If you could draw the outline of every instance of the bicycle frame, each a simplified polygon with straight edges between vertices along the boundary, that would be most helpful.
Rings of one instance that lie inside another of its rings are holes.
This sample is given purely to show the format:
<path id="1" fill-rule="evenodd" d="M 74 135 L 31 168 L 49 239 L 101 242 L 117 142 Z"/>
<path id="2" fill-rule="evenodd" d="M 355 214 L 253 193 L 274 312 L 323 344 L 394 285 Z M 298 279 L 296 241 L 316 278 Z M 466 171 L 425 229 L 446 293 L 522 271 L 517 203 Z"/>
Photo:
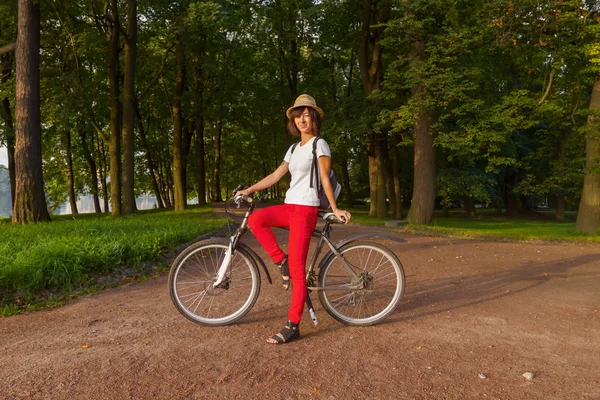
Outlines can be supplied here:
<path id="1" fill-rule="evenodd" d="M 306 278 L 308 283 L 315 270 L 316 263 L 325 243 L 327 244 L 333 254 L 341 260 L 345 268 L 352 277 L 352 281 L 361 279 L 345 260 L 343 256 L 329 238 L 332 227 L 331 228 L 332 221 L 325 219 L 325 225 L 321 231 L 315 230 L 311 235 L 318 239 L 317 247 L 312 256 L 311 261 L 306 271 Z M 229 265 L 236 248 L 239 240 L 247 230 L 249 216 L 254 211 L 255 205 L 249 201 L 249 204 L 240 226 L 234 235 L 229 238 L 229 248 L 226 253 L 223 261 L 217 273 L 217 277 L 213 285 L 215 288 L 223 282 Z M 358 282 L 353 285 L 344 285 L 339 287 L 339 289 L 360 288 L 360 284 Z M 309 286 L 307 290 L 324 290 L 317 286 Z"/>

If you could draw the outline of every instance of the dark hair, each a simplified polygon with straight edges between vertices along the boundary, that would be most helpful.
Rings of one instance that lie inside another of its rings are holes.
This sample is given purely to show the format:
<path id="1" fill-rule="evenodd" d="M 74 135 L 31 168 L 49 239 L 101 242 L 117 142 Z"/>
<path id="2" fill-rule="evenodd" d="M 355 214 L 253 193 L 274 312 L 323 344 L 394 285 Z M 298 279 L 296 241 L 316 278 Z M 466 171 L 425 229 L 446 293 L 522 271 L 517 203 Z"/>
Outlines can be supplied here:
<path id="1" fill-rule="evenodd" d="M 294 136 L 300 136 L 301 134 L 296 125 L 294 121 L 295 118 L 300 116 L 304 111 L 307 107 L 312 120 L 312 131 L 316 136 L 320 136 L 321 118 L 320 114 L 314 109 L 310 107 L 301 106 L 293 109 L 290 113 L 291 114 L 287 126 L 288 131 Z"/>

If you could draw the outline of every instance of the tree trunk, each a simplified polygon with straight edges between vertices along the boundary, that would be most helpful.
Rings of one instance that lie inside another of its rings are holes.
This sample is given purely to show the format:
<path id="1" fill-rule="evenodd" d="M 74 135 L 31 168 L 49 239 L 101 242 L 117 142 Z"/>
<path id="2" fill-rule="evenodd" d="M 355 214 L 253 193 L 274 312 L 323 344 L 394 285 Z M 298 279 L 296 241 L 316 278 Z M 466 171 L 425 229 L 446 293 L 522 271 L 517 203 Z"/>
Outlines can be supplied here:
<path id="1" fill-rule="evenodd" d="M 15 198 L 12 219 L 13 223 L 26 223 L 50 220 L 45 197 L 42 166 L 40 102 L 40 4 L 31 0 L 18 0 L 18 31 L 16 53 L 16 130 L 15 153 L 15 169 L 16 177 Z"/>
<path id="2" fill-rule="evenodd" d="M 187 182 L 187 174 L 189 161 L 189 157 L 191 149 L 191 144 L 194 132 L 192 123 L 194 122 L 188 120 L 184 125 L 183 135 L 182 152 L 182 165 L 183 169 L 182 173 L 183 179 L 183 186 L 184 192 L 187 198 L 188 189 Z"/>
<path id="3" fill-rule="evenodd" d="M 177 71 L 175 93 L 172 108 L 172 113 L 174 126 L 173 137 L 173 171 L 174 191 L 175 211 L 184 211 L 186 207 L 186 198 L 184 178 L 183 130 L 183 126 L 184 122 L 181 107 L 181 96 L 182 98 L 185 82 L 185 56 L 184 52 L 183 41 L 179 40 L 176 47 Z"/>
<path id="4" fill-rule="evenodd" d="M 557 165 L 558 167 L 556 173 L 557 177 L 562 184 L 565 174 L 565 168 L 566 142 L 570 133 L 570 127 L 563 130 L 562 134 L 559 140 L 558 148 L 557 161 Z M 565 221 L 565 197 L 564 193 L 561 188 L 559 193 L 556 197 L 556 209 L 555 216 L 556 220 L 561 221 Z"/>
<path id="5" fill-rule="evenodd" d="M 158 170 L 159 178 L 159 187 L 161 191 L 164 203 L 166 208 L 172 208 L 172 203 L 169 194 L 170 181 L 169 176 L 167 171 L 168 169 L 168 161 L 162 155 L 162 153 L 159 153 L 159 166 Z"/>
<path id="6" fill-rule="evenodd" d="M 5 132 L 8 161 L 8 166 L 10 183 L 11 201 L 11 205 L 14 206 L 15 194 L 15 151 L 14 145 L 15 141 L 15 134 L 11 106 L 8 98 L 4 98 L 2 101 L 2 106 L 0 109 L 0 114 L 2 115 L 7 131 Z M 6 83 L 11 77 L 13 72 L 12 53 L 1 55 L 2 68 L 0 69 L 1 81 L 2 83 Z"/>
<path id="7" fill-rule="evenodd" d="M 340 163 L 342 167 L 343 184 L 345 191 L 346 207 L 351 208 L 353 207 L 353 197 L 351 188 L 350 184 L 350 180 L 348 160 L 343 158 Z"/>
<path id="8" fill-rule="evenodd" d="M 584 178 L 583 189 L 577 215 L 576 226 L 576 230 L 594 235 L 598 234 L 598 230 L 600 227 L 600 144 L 598 124 L 600 123 L 600 118 L 590 115 L 588 117 L 586 131 L 586 160 Z M 596 110 L 600 108 L 600 73 L 595 80 L 589 107 L 590 111 Z"/>
<path id="9" fill-rule="evenodd" d="M 377 172 L 377 177 L 375 191 L 376 189 L 376 205 L 375 216 L 380 217 L 388 217 L 387 207 L 386 176 L 386 168 L 383 150 L 383 141 L 382 134 L 378 133 L 375 136 L 376 143 L 375 144 L 375 149 L 374 168 Z"/>
<path id="10" fill-rule="evenodd" d="M 78 214 L 74 184 L 73 164 L 72 159 L 71 132 L 67 130 L 65 134 L 65 146 L 67 167 L 68 189 L 68 193 L 70 208 L 72 214 Z"/>
<path id="11" fill-rule="evenodd" d="M 206 196 L 205 157 L 204 130 L 204 120 L 202 114 L 202 96 L 199 100 L 200 104 L 200 110 L 196 117 L 195 124 L 195 177 L 197 196 L 199 205 L 206 205 Z"/>
<path id="12" fill-rule="evenodd" d="M 522 205 L 520 199 L 518 195 L 512 193 L 508 193 L 507 195 L 506 204 L 506 215 L 512 217 L 517 217 L 520 212 L 522 208 Z"/>
<path id="13" fill-rule="evenodd" d="M 205 153 L 205 141 L 204 132 L 205 128 L 204 117 L 204 95 L 203 76 L 202 71 L 196 63 L 192 69 L 194 82 L 194 88 L 196 96 L 194 108 L 195 153 L 194 158 L 195 169 L 194 176 L 195 187 L 199 205 L 206 205 L 206 176 Z M 201 35 L 200 39 L 203 47 L 206 41 L 206 37 Z M 201 51 L 199 55 L 204 56 L 204 51 Z"/>
<path id="14" fill-rule="evenodd" d="M 147 165 L 149 173 L 154 194 L 157 200 L 157 205 L 159 209 L 164 209 L 165 207 L 161 197 L 161 193 L 159 187 L 156 177 L 155 168 L 150 149 L 147 142 L 145 130 L 141 114 L 140 115 L 139 106 L 137 101 L 135 105 L 135 109 L 138 125 L 138 130 L 140 134 L 141 141 L 143 149 L 146 154 Z"/>
<path id="15" fill-rule="evenodd" d="M 395 216 L 394 218 L 398 219 L 402 218 L 402 199 L 400 181 L 400 158 L 399 151 L 398 147 L 400 142 L 400 137 L 398 133 L 393 133 L 393 142 L 391 162 L 392 162 L 392 173 L 394 184 L 394 195 L 396 202 Z"/>
<path id="16" fill-rule="evenodd" d="M 376 147 L 377 145 L 373 136 L 375 136 L 371 134 L 371 141 L 369 144 L 367 153 L 368 157 L 369 188 L 370 203 L 369 216 L 376 216 L 378 209 L 377 207 L 379 178 L 379 169 L 380 165 L 377 161 L 376 153 Z"/>
<path id="17" fill-rule="evenodd" d="M 100 164 L 98 170 L 98 175 L 100 182 L 100 188 L 102 192 L 102 199 L 104 203 L 104 212 L 108 212 L 109 208 L 108 209 L 109 201 L 108 188 L 106 182 L 106 176 L 108 172 L 108 161 L 106 158 L 106 150 L 104 146 L 104 142 L 101 137 L 97 137 L 95 141 L 96 145 L 96 150 L 100 157 Z M 92 140 L 92 144 L 95 142 Z"/>
<path id="18" fill-rule="evenodd" d="M 517 173 L 513 172 L 505 176 L 505 181 L 506 211 L 506 215 L 513 217 L 517 216 L 522 210 L 522 206 L 520 198 L 518 194 L 513 193 L 513 189 L 517 186 L 519 182 L 519 178 Z"/>
<path id="19" fill-rule="evenodd" d="M 98 173 L 96 163 L 94 159 L 93 155 L 87 143 L 87 135 L 85 130 L 81 130 L 80 135 L 82 143 L 82 149 L 90 171 L 91 181 L 91 185 L 90 185 L 93 197 L 94 207 L 96 213 L 101 213 L 102 211 L 100 206 L 98 190 Z M 93 149 L 93 142 L 91 148 Z"/>
<path id="20" fill-rule="evenodd" d="M 435 206 L 435 171 L 436 163 L 435 156 L 434 139 L 431 131 L 432 119 L 431 111 L 422 110 L 415 115 L 414 130 L 414 170 L 413 195 L 410 208 L 407 217 L 407 221 L 412 224 L 430 224 L 432 219 Z M 411 44 L 412 49 L 411 54 L 411 63 L 420 63 L 424 56 L 424 41 L 416 38 Z M 422 83 L 418 83 L 412 86 L 412 97 L 416 104 L 428 94 L 426 88 Z"/>
<path id="21" fill-rule="evenodd" d="M 462 200 L 463 202 L 466 215 L 470 217 L 475 217 L 476 213 L 475 205 L 473 200 L 474 199 L 468 196 L 462 196 Z"/>
<path id="22" fill-rule="evenodd" d="M 220 178 L 220 171 L 221 149 L 222 122 L 223 108 L 222 99 L 220 99 L 218 119 L 216 123 L 215 144 L 215 162 L 213 174 L 213 202 L 221 202 L 223 201 L 221 193 Z"/>
<path id="23" fill-rule="evenodd" d="M 388 202 L 389 206 L 389 216 L 395 219 L 396 217 L 397 204 L 396 203 L 396 192 L 395 188 L 394 175 L 392 166 L 392 162 L 390 158 L 387 138 L 387 134 L 380 134 L 380 146 L 382 155 L 381 158 L 384 163 L 384 173 L 386 181 L 387 195 Z M 385 208 L 387 205 L 383 207 Z"/>
<path id="24" fill-rule="evenodd" d="M 557 221 L 565 221 L 566 217 L 565 212 L 566 207 L 565 206 L 565 196 L 564 194 L 560 194 L 556 196 L 556 215 L 555 217 Z"/>
<path id="25" fill-rule="evenodd" d="M 110 41 L 111 55 L 110 53 L 109 68 L 110 104 L 110 125 L 111 135 L 109 143 L 110 177 L 110 183 L 112 215 L 120 215 L 122 211 L 121 206 L 121 137 L 120 126 L 121 114 L 119 100 L 119 95 L 120 91 L 119 84 L 119 33 L 120 35 L 118 4 L 118 0 L 111 0 L 112 19 Z"/>
<path id="26" fill-rule="evenodd" d="M 98 140 L 96 140 L 98 152 L 100 155 L 100 164 L 99 175 L 101 188 L 104 206 L 104 212 L 109 212 L 109 197 L 106 179 L 107 173 L 107 168 L 108 164 L 106 155 L 105 144 L 99 137 Z"/>
<path id="27" fill-rule="evenodd" d="M 342 167 L 343 185 L 345 190 L 346 206 L 349 208 L 353 207 L 354 204 L 352 190 L 350 180 L 349 167 L 347 157 L 345 157 L 340 163 Z M 346 96 L 348 99 L 352 97 L 352 85 L 355 57 L 354 48 L 352 48 L 350 57 L 349 66 L 349 70 L 347 78 L 347 89 Z M 345 113 L 346 119 L 349 119 L 348 110 L 346 110 Z M 345 139 L 349 139 L 347 135 Z"/>
<path id="28" fill-rule="evenodd" d="M 430 224 L 432 219 L 435 205 L 435 150 L 433 146 L 433 136 L 430 132 L 431 124 L 430 116 L 426 114 L 417 115 L 414 127 L 415 135 L 414 152 L 415 150 L 414 167 L 414 172 L 413 195 L 410 208 L 407 217 L 407 221 L 412 224 Z"/>
<path id="29" fill-rule="evenodd" d="M 381 44 L 382 35 L 388 18 L 390 6 L 388 2 L 376 0 L 364 0 L 363 17 L 359 50 L 359 64 L 365 96 L 368 97 L 374 91 L 380 89 L 383 79 L 383 67 L 382 60 L 383 48 Z M 379 134 L 369 127 L 370 133 L 369 156 L 369 181 L 371 202 L 369 216 L 387 216 L 387 204 L 385 200 L 386 184 L 385 166 L 387 161 L 383 159 L 385 153 L 381 151 Z M 374 27 L 371 25 L 379 25 Z"/>
<path id="30" fill-rule="evenodd" d="M 123 122 L 122 131 L 123 143 L 122 188 L 123 204 L 122 213 L 127 216 L 136 210 L 136 205 L 134 187 L 134 175 L 135 153 L 134 129 L 135 89 L 136 54 L 137 38 L 137 0 L 127 0 L 127 35 L 125 39 L 125 61 L 124 74 L 123 97 Z"/>

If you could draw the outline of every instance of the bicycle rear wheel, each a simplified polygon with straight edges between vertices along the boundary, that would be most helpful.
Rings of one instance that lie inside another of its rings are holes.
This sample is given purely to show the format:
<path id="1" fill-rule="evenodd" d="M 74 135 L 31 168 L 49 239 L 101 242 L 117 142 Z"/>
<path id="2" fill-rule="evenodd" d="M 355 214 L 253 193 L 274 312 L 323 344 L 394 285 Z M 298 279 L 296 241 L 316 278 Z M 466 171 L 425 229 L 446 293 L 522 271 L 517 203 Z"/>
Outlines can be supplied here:
<path id="1" fill-rule="evenodd" d="M 391 250 L 377 243 L 357 241 L 344 244 L 339 250 L 345 260 L 358 277 L 355 277 L 347 270 L 343 262 L 333 254 L 324 258 L 325 264 L 321 266 L 319 274 L 319 298 L 326 311 L 335 319 L 345 324 L 363 326 L 376 324 L 382 321 L 396 309 L 403 295 L 405 284 L 405 275 L 401 262 Z"/>
<path id="2" fill-rule="evenodd" d="M 217 288 L 213 286 L 217 273 L 228 249 L 228 241 L 211 239 L 195 243 L 184 250 L 173 263 L 169 275 L 169 287 L 171 299 L 179 312 L 193 322 L 204 325 L 219 326 L 231 324 L 239 320 L 250 310 L 257 300 L 260 290 L 260 273 L 253 258 L 241 248 L 236 249 L 223 282 Z"/>

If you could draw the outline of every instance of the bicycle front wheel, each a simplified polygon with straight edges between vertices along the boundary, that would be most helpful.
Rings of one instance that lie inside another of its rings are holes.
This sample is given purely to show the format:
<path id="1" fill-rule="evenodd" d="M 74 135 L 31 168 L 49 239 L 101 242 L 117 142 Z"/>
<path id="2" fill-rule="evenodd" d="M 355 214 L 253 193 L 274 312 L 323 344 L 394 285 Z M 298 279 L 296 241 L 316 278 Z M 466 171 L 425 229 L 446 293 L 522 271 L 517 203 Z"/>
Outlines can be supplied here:
<path id="1" fill-rule="evenodd" d="M 228 249 L 228 240 L 206 240 L 191 245 L 180 254 L 172 265 L 169 276 L 169 288 L 172 301 L 179 312 L 193 322 L 204 325 L 219 326 L 231 324 L 239 320 L 250 310 L 257 300 L 260 290 L 260 273 L 253 258 L 241 248 L 236 249 L 222 283 L 214 287 L 216 276 Z"/>
<path id="2" fill-rule="evenodd" d="M 363 326 L 376 324 L 382 321 L 396 309 L 403 295 L 405 284 L 405 274 L 401 263 L 393 252 L 380 244 L 369 242 L 355 241 L 343 245 L 339 250 L 345 263 L 340 258 L 333 255 L 325 258 L 325 264 L 321 266 L 319 274 L 319 298 L 326 311 L 334 318 L 342 323 L 350 325 Z M 353 269 L 354 274 L 350 273 L 347 268 Z"/>

